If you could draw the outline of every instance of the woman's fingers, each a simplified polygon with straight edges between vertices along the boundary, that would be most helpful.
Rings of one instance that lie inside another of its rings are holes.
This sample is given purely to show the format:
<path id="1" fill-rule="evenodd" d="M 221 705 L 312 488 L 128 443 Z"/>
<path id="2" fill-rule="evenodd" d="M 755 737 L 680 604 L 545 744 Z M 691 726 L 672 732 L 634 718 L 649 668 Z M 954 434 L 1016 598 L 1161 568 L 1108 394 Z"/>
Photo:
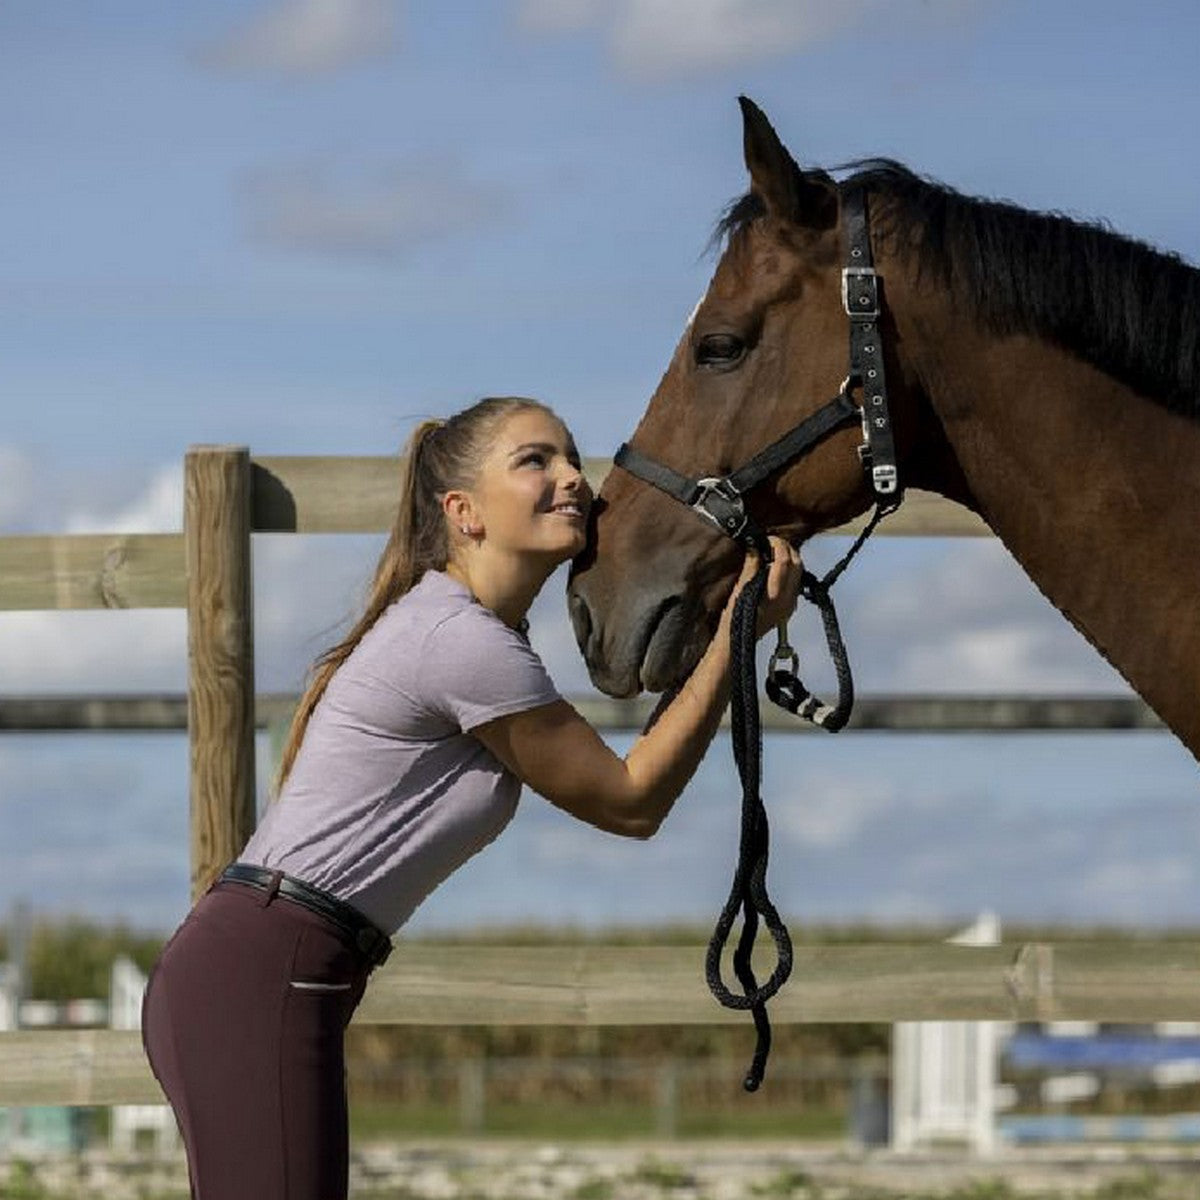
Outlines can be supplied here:
<path id="1" fill-rule="evenodd" d="M 799 553 L 786 539 L 769 534 L 773 560 L 769 564 L 765 589 L 761 599 L 757 627 L 758 637 L 784 620 L 795 610 L 799 592 L 802 569 Z M 730 595 L 722 620 L 727 620 L 731 615 L 738 596 L 742 589 L 755 575 L 759 568 L 759 555 L 752 550 L 746 554 L 739 577 Z"/>
<path id="2" fill-rule="evenodd" d="M 798 598 L 802 570 L 799 551 L 782 537 L 770 536 L 773 557 L 768 573 L 767 582 L 758 624 L 760 636 L 789 617 L 794 612 Z"/>

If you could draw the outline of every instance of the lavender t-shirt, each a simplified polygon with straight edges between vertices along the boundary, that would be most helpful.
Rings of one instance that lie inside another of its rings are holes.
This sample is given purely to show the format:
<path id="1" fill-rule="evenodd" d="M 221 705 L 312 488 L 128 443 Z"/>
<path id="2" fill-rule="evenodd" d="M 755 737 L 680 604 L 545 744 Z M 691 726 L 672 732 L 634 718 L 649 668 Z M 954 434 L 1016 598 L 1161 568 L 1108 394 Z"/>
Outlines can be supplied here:
<path id="1" fill-rule="evenodd" d="M 521 783 L 468 731 L 486 721 L 558 700 L 559 694 L 527 640 L 474 598 L 465 586 L 442 572 L 429 570 L 411 591 L 387 608 L 335 674 L 312 715 L 286 783 L 240 857 L 241 861 L 283 871 L 351 903 L 387 932 L 400 927 L 426 895 L 503 830 L 515 814 Z"/>

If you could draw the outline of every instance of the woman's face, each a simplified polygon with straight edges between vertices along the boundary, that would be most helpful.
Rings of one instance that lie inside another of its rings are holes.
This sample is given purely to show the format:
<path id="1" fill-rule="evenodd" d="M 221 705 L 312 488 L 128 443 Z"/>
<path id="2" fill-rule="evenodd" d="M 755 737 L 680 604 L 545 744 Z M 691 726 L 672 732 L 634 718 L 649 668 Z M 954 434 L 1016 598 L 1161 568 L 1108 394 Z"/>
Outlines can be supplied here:
<path id="1" fill-rule="evenodd" d="M 552 559 L 556 564 L 576 556 L 585 547 L 592 492 L 580 469 L 580 459 L 571 435 L 557 418 L 538 409 L 515 412 L 503 422 L 485 458 L 470 494 L 474 510 L 474 526 L 493 550 Z"/>

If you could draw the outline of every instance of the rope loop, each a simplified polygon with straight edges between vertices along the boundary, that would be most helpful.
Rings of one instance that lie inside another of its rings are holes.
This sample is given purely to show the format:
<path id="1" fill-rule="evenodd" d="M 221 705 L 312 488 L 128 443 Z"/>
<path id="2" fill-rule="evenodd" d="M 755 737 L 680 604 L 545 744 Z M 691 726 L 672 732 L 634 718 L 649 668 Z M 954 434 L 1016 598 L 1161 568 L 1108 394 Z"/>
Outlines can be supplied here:
<path id="1" fill-rule="evenodd" d="M 896 509 L 897 503 L 877 504 L 873 515 L 842 559 L 822 578 L 805 570 L 801 576 L 800 595 L 820 610 L 827 645 L 837 678 L 838 696 L 836 704 L 828 704 L 805 686 L 798 673 L 797 656 L 786 642 L 786 627 L 781 627 L 780 644 L 772 658 L 765 684 L 765 692 L 776 705 L 832 733 L 840 731 L 849 720 L 855 702 L 851 668 L 831 594 L 832 587 L 865 543 L 881 520 Z M 790 666 L 781 665 L 786 658 Z"/>

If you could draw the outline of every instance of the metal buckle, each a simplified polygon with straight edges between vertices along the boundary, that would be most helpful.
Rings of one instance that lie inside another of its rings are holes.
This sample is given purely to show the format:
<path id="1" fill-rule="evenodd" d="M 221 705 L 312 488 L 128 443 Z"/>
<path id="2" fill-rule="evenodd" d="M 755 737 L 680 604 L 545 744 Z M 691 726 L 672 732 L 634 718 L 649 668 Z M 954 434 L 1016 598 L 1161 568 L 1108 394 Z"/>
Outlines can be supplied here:
<path id="1" fill-rule="evenodd" d="M 697 488 L 701 489 L 701 494 L 689 505 L 693 510 L 712 521 L 724 534 L 736 540 L 741 536 L 748 522 L 742 498 L 727 478 L 707 477 L 697 481 Z"/>
<path id="2" fill-rule="evenodd" d="M 771 656 L 768 667 L 768 675 L 773 677 L 780 668 L 783 663 L 789 664 L 787 670 L 792 676 L 796 676 L 798 669 L 798 654 L 788 640 L 787 621 L 779 622 L 777 629 L 777 644 Z"/>
<path id="3" fill-rule="evenodd" d="M 871 470 L 874 487 L 877 493 L 884 495 L 890 495 L 896 492 L 898 484 L 898 475 L 896 465 L 873 465 Z"/>
<path id="4" fill-rule="evenodd" d="M 878 277 L 874 267 L 844 267 L 842 273 L 841 294 L 844 311 L 852 318 L 875 318 L 879 317 L 878 294 Z M 860 279 L 871 278 L 870 298 L 870 307 L 851 305 L 849 292 L 851 276 Z"/>

